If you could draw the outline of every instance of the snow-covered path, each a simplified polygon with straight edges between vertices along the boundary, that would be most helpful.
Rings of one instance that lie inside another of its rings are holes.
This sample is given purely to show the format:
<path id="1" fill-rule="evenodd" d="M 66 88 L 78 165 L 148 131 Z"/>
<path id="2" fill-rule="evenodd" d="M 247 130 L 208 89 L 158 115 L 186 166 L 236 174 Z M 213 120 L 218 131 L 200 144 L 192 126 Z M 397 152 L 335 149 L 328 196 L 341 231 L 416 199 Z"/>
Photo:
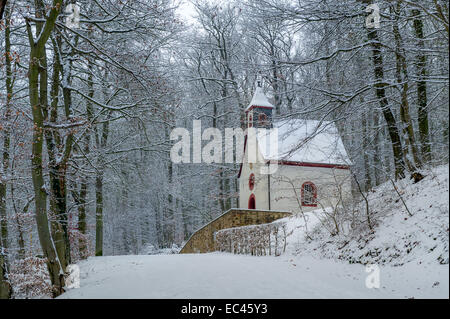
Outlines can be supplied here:
<path id="1" fill-rule="evenodd" d="M 191 255 L 120 256 L 116 257 L 93 257 L 79 264 L 81 268 L 81 288 L 70 290 L 60 298 L 195 298 L 350 298 L 449 298 L 449 265 L 433 266 L 408 264 L 401 267 L 384 266 L 380 270 L 381 289 L 368 289 L 365 284 L 368 274 L 363 265 L 352 265 L 325 259 L 320 260 L 308 257 L 257 257 L 215 253 L 211 254 Z"/>

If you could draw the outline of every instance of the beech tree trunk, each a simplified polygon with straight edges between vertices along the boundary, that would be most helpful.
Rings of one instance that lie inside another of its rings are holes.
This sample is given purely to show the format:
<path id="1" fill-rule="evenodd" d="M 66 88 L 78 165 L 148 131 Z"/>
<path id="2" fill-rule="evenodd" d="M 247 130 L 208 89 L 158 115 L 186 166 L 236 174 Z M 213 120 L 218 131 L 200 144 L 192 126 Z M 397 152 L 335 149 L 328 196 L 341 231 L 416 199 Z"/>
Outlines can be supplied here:
<path id="1" fill-rule="evenodd" d="M 81 259 L 84 259 L 88 257 L 86 238 L 87 224 L 86 219 L 86 215 L 87 209 L 86 205 L 87 201 L 88 181 L 88 176 L 82 172 L 81 177 L 80 190 L 78 208 L 78 230 L 85 238 L 79 240 L 79 250 Z M 91 100 L 87 100 L 86 105 L 86 110 L 88 125 L 92 125 L 92 121 L 94 113 L 93 106 L 91 101 L 94 97 L 94 87 L 92 69 L 92 62 L 89 58 L 88 65 L 89 72 L 88 79 L 88 86 L 89 88 L 88 95 Z M 84 156 L 88 156 L 90 152 L 90 148 L 91 138 L 90 130 L 88 129 L 85 134 L 84 139 L 84 151 L 83 149 Z"/>
<path id="2" fill-rule="evenodd" d="M 31 172 L 35 197 L 36 223 L 40 242 L 43 253 L 46 259 L 50 278 L 52 285 L 52 292 L 53 296 L 59 296 L 64 290 L 64 274 L 65 270 L 60 262 L 49 228 L 49 222 L 47 212 L 47 190 L 45 183 L 43 172 L 43 154 L 44 132 L 44 113 L 46 105 L 41 104 L 47 93 L 47 85 L 45 73 L 42 72 L 42 66 L 45 65 L 46 57 L 46 50 L 45 46 L 54 27 L 57 18 L 61 10 L 63 0 L 54 0 L 47 19 L 43 24 L 37 23 L 36 30 L 39 37 L 36 41 L 34 38 L 32 28 L 29 20 L 27 20 L 27 30 L 31 52 L 28 75 L 29 85 L 29 99 L 32 112 L 33 122 L 32 154 L 31 165 Z M 44 17 L 41 10 L 37 10 L 36 18 L 41 19 Z"/>
<path id="3" fill-rule="evenodd" d="M 99 154 L 97 162 L 96 189 L 96 233 L 95 256 L 102 256 L 103 254 L 103 189 L 104 162 L 103 154 Z M 107 119 L 103 124 L 102 128 L 101 135 L 98 134 L 97 129 L 95 129 L 96 143 L 98 149 L 102 148 L 103 149 L 106 147 L 109 134 L 109 117 L 111 116 L 111 112 L 110 112 Z"/>
<path id="4" fill-rule="evenodd" d="M 406 60 L 406 53 L 404 49 L 403 44 L 398 25 L 398 19 L 400 12 L 400 3 L 397 1 L 397 12 L 394 11 L 397 18 L 393 22 L 393 33 L 395 38 L 396 50 L 396 74 L 398 87 L 401 93 L 400 112 L 400 116 L 403 129 L 402 129 L 404 144 L 403 151 L 407 167 L 411 174 L 418 174 L 417 170 L 421 167 L 421 163 L 416 146 L 413 126 L 409 110 L 408 94 L 409 86 L 409 81 Z"/>
<path id="5" fill-rule="evenodd" d="M 12 73 L 11 62 L 12 58 L 11 53 L 10 30 L 10 18 L 9 9 L 5 7 L 5 56 L 6 78 L 6 90 L 7 92 L 4 118 L 5 124 L 2 131 L 3 135 L 3 150 L 0 168 L 4 168 L 0 172 L 0 299 L 8 299 L 11 294 L 11 288 L 7 280 L 8 259 L 7 256 L 9 244 L 8 241 L 8 222 L 6 196 L 7 192 L 7 176 L 10 163 L 10 152 L 10 137 L 9 120 L 11 113 L 11 109 L 10 104 L 13 92 L 12 81 Z M 3 12 L 3 8 L 0 8 Z"/>
<path id="6" fill-rule="evenodd" d="M 405 177 L 404 168 L 405 170 L 405 163 L 403 157 L 403 152 L 402 145 L 395 118 L 390 108 L 385 89 L 386 85 L 384 78 L 383 59 L 381 49 L 381 44 L 376 29 L 368 29 L 368 38 L 371 42 L 372 52 L 372 60 L 374 68 L 375 80 L 376 78 L 375 91 L 376 95 L 379 101 L 381 111 L 386 121 L 390 138 L 394 156 L 395 174 L 396 179 Z"/>
<path id="7" fill-rule="evenodd" d="M 420 17 L 420 11 L 416 9 L 412 9 L 412 14 L 414 18 L 413 22 L 413 26 L 416 38 L 418 39 L 418 47 L 419 49 L 417 53 L 416 59 L 417 79 L 418 77 L 417 86 L 418 116 L 419 132 L 422 156 L 425 162 L 429 162 L 431 159 L 431 149 L 429 135 L 429 128 L 427 104 L 427 87 L 426 83 L 427 69 L 427 64 L 425 52 L 424 37 L 424 25 L 422 20 Z"/>

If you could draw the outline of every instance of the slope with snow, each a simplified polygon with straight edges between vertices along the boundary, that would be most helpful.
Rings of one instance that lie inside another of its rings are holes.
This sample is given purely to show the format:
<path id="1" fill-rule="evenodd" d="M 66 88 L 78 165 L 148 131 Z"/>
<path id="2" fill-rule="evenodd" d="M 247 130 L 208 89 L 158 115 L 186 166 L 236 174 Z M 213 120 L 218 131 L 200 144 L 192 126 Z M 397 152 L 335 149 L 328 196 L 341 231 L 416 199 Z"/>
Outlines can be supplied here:
<path id="1" fill-rule="evenodd" d="M 422 172 L 427 176 L 421 182 L 415 183 L 411 180 L 405 179 L 395 183 L 400 196 L 396 192 L 391 182 L 386 183 L 369 192 L 368 197 L 372 221 L 374 225 L 374 232 L 370 231 L 364 219 L 365 208 L 363 203 L 358 207 L 362 221 L 356 229 L 337 236 L 332 236 L 322 227 L 316 227 L 311 236 L 313 240 L 306 240 L 297 245 L 297 254 L 314 254 L 319 251 L 321 256 L 329 258 L 340 259 L 355 263 L 376 263 L 386 265 L 399 266 L 409 263 L 437 266 L 449 264 L 449 166 L 447 165 Z"/>

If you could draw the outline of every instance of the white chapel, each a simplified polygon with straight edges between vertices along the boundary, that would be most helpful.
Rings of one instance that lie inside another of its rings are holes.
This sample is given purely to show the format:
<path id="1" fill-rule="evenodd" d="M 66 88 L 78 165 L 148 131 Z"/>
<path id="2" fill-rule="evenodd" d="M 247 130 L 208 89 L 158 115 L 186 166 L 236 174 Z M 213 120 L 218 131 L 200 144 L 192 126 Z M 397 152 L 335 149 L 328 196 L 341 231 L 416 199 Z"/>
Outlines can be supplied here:
<path id="1" fill-rule="evenodd" d="M 337 129 L 333 122 L 311 120 L 293 119 L 274 121 L 273 112 L 274 107 L 265 95 L 260 84 L 258 84 L 252 100 L 246 110 L 246 117 L 248 129 L 245 139 L 243 157 L 239 173 L 240 197 L 240 208 L 247 209 L 298 212 L 305 212 L 337 205 L 351 198 L 351 179 L 350 168 L 351 164 Z M 278 135 L 268 133 L 277 131 Z"/>

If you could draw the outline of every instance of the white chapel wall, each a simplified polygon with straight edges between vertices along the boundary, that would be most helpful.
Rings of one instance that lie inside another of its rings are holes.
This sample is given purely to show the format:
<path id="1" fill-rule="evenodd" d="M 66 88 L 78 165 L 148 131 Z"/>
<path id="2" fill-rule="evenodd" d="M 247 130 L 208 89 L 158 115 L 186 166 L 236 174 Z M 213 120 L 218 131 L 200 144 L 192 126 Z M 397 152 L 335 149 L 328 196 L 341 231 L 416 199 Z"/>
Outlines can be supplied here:
<path id="1" fill-rule="evenodd" d="M 351 198 L 351 188 L 350 171 L 343 169 L 336 169 L 317 167 L 306 167 L 302 166 L 280 165 L 276 173 L 271 176 L 271 204 L 272 210 L 299 212 L 301 211 L 305 212 L 317 209 L 317 208 L 333 206 L 338 202 L 340 194 L 345 201 Z M 319 204 L 317 207 L 301 207 L 301 188 L 304 182 L 311 182 L 315 184 L 317 188 L 317 200 Z"/>

